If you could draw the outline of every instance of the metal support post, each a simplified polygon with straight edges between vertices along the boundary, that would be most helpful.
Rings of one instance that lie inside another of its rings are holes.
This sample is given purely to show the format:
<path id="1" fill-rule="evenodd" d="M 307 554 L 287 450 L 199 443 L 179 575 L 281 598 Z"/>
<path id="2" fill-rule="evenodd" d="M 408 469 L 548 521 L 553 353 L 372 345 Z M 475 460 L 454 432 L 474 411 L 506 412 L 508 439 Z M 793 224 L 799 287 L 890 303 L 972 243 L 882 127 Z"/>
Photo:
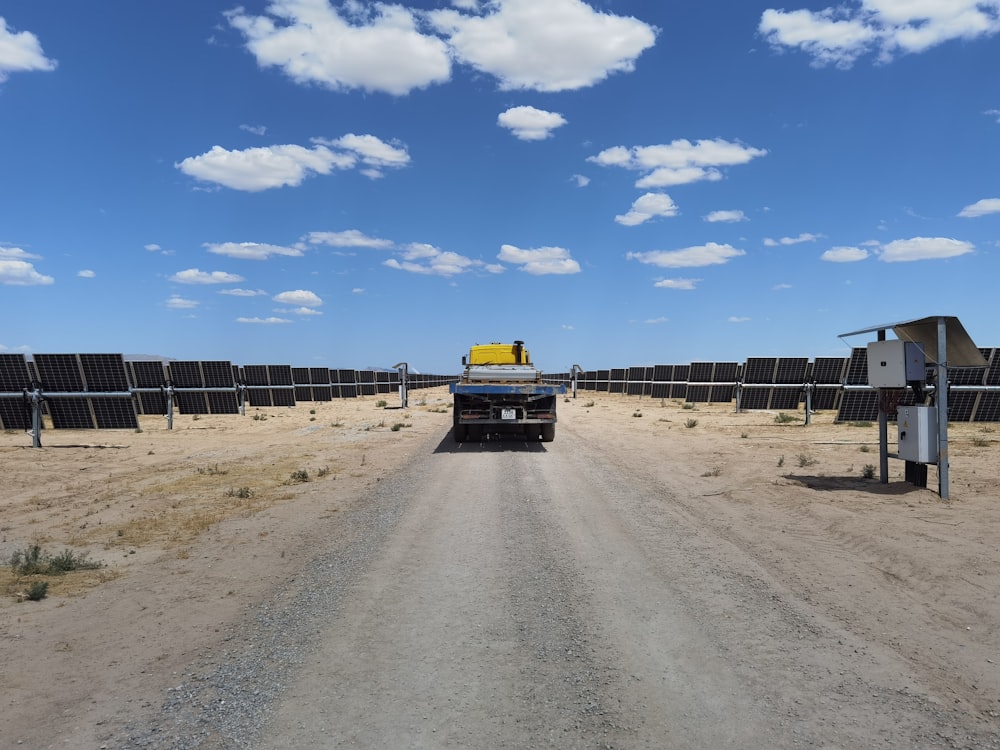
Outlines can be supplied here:
<path id="1" fill-rule="evenodd" d="M 949 468 L 948 445 L 948 396 L 947 351 L 946 333 L 947 327 L 945 318 L 939 317 L 937 323 L 937 380 L 935 393 L 938 421 L 938 438 L 939 442 L 938 453 L 939 496 L 943 499 L 949 499 Z"/>

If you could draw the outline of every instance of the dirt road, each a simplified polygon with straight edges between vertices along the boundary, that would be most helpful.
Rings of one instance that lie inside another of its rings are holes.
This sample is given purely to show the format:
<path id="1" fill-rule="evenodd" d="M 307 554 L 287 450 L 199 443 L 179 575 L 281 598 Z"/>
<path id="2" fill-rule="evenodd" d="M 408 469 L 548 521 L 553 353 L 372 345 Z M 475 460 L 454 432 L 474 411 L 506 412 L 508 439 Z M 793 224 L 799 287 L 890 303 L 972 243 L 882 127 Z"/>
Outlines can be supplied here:
<path id="1" fill-rule="evenodd" d="M 514 441 L 454 444 L 445 394 L 430 394 L 409 412 L 386 411 L 373 400 L 182 421 L 172 433 L 153 421 L 141 434 L 115 434 L 113 445 L 94 444 L 92 436 L 52 433 L 41 451 L 22 447 L 23 435 L 0 435 L 5 482 L 0 548 L 5 557 L 30 541 L 57 551 L 64 544 L 106 562 L 95 578 L 53 579 L 50 597 L 41 602 L 0 601 L 0 673 L 4 675 L 2 747 L 195 748 L 636 748 L 1000 748 L 1000 515 L 994 482 L 1000 465 L 989 425 L 956 425 L 952 433 L 952 501 L 911 486 L 895 474 L 887 486 L 863 477 L 877 433 L 871 426 L 836 425 L 822 414 L 807 428 L 764 412 L 736 414 L 729 408 L 600 395 L 561 403 L 557 439 L 547 444 Z M 15 577 L 5 584 L 10 595 L 24 587 Z"/>
<path id="2" fill-rule="evenodd" d="M 667 483 L 633 473 L 568 427 L 553 444 L 493 443 L 453 446 L 447 440 L 397 487 L 409 493 L 405 512 L 368 569 L 354 583 L 339 616 L 319 635 L 317 648 L 282 699 L 259 747 L 565 747 L 679 748 L 734 747 L 936 747 L 994 742 L 981 728 L 970 728 L 899 655 L 830 619 L 725 537 Z"/>

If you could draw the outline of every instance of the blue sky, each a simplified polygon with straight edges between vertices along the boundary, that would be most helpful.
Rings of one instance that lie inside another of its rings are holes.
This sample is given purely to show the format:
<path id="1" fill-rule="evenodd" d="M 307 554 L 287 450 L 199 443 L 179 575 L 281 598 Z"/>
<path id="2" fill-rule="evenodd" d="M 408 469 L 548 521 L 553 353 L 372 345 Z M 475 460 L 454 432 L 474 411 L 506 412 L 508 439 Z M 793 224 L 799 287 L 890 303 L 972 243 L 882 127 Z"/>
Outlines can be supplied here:
<path id="1" fill-rule="evenodd" d="M 524 339 L 543 370 L 741 360 L 751 356 L 833 356 L 850 353 L 841 332 L 926 315 L 957 315 L 979 346 L 1000 346 L 995 300 L 1000 268 L 1000 0 L 846 0 L 842 2 L 640 2 L 636 0 L 440 0 L 387 4 L 348 0 L 149 1 L 31 0 L 0 7 L 0 352 L 141 352 L 185 359 L 358 368 L 407 362 L 422 372 L 453 373 L 469 344 Z"/>

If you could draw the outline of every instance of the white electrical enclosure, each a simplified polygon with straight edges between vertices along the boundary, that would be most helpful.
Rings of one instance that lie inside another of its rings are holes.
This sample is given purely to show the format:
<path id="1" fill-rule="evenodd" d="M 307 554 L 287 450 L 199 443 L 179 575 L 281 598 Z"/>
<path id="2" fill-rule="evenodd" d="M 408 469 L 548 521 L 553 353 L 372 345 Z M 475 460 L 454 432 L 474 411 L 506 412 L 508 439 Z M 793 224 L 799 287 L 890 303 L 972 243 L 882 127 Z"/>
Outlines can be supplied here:
<path id="1" fill-rule="evenodd" d="M 938 425 L 937 408 L 932 406 L 899 406 L 897 410 L 898 448 L 898 458 L 908 461 L 926 464 L 933 464 L 938 462 Z"/>
<path id="2" fill-rule="evenodd" d="M 905 388 L 909 381 L 924 381 L 926 377 L 926 363 L 922 343 L 898 340 L 891 340 L 870 342 L 867 347 L 868 382 L 874 388 Z"/>

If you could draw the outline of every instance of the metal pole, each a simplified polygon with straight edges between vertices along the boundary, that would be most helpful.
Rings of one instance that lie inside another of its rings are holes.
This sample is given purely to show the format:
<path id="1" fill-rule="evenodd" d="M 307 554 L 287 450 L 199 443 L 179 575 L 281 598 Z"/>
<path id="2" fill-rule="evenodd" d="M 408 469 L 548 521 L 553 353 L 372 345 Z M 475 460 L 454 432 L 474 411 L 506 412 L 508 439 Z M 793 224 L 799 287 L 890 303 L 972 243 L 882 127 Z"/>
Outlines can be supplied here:
<path id="1" fill-rule="evenodd" d="M 809 426 L 811 424 L 812 404 L 812 400 L 813 384 L 808 382 L 804 384 L 806 401 L 805 408 L 805 426 Z"/>
<path id="2" fill-rule="evenodd" d="M 42 410 L 42 402 L 43 400 L 40 387 L 36 387 L 31 393 L 32 413 L 32 448 L 41 448 Z"/>
<path id="3" fill-rule="evenodd" d="M 939 317 L 937 323 L 938 346 L 937 357 L 937 372 L 936 395 L 938 423 L 938 460 L 939 494 L 942 499 L 949 499 L 948 417 L 948 399 L 946 321 L 945 317 Z"/>
<path id="4" fill-rule="evenodd" d="M 883 401 L 881 394 L 881 389 L 879 389 L 879 415 L 878 413 L 879 427 L 880 459 L 880 484 L 888 484 L 888 415 L 884 412 Z M 886 341 L 886 333 L 884 328 L 877 332 L 877 341 Z"/>
<path id="5" fill-rule="evenodd" d="M 393 366 L 398 369 L 400 378 L 399 392 L 402 408 L 408 408 L 408 394 L 407 389 L 408 367 L 408 363 L 402 362 Z"/>
<path id="6" fill-rule="evenodd" d="M 574 364 L 571 368 L 571 375 L 573 398 L 576 399 L 577 397 L 577 388 L 578 374 L 582 372 L 582 368 L 578 364 Z"/>

